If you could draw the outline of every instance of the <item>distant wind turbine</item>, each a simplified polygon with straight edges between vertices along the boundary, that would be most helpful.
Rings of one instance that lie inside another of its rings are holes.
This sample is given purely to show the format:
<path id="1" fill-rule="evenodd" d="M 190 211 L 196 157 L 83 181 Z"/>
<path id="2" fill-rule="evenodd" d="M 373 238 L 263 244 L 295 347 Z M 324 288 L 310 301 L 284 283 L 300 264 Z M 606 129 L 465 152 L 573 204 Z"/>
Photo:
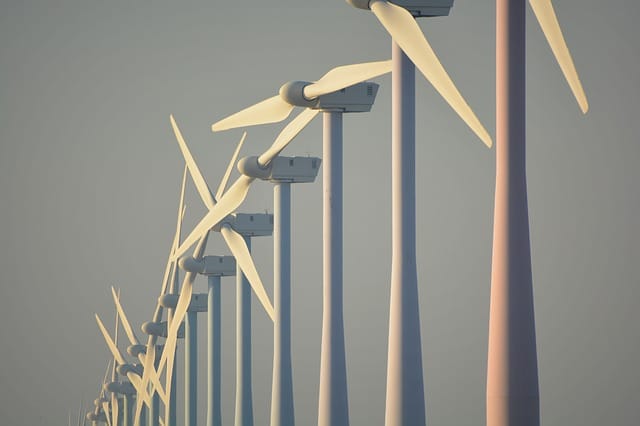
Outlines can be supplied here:
<path id="1" fill-rule="evenodd" d="M 386 426 L 407 425 L 424 425 L 426 421 L 419 312 L 415 236 L 415 67 L 419 70 L 479 138 L 488 146 L 493 145 L 490 136 L 467 103 L 459 92 L 427 41 L 415 18 L 448 15 L 454 0 L 345 0 L 353 6 L 362 9 L 370 9 L 392 38 L 392 240 L 392 261 L 385 420 Z"/>
<path id="2" fill-rule="evenodd" d="M 380 61 L 335 67 L 315 82 L 292 81 L 281 87 L 278 95 L 258 103 L 219 121 L 211 127 L 215 131 L 280 121 L 285 119 L 296 106 L 306 108 L 287 125 L 281 134 L 271 148 L 258 157 L 252 157 L 252 164 L 244 163 L 252 178 L 268 172 L 273 154 L 281 152 L 293 138 L 319 113 L 323 112 L 323 306 L 319 408 L 319 424 L 324 425 L 340 426 L 348 424 L 348 403 L 342 297 L 343 291 L 342 178 L 343 172 L 342 159 L 343 113 L 366 112 L 370 110 L 377 94 L 378 84 L 363 81 L 391 72 L 391 61 Z M 276 392 L 274 398 L 276 405 L 272 412 L 271 425 L 276 426 L 283 420 L 287 425 L 293 422 L 293 401 L 282 400 Z M 292 391 L 276 386 L 275 390 L 292 399 Z M 280 412 L 279 409 L 291 405 L 291 410 Z"/>

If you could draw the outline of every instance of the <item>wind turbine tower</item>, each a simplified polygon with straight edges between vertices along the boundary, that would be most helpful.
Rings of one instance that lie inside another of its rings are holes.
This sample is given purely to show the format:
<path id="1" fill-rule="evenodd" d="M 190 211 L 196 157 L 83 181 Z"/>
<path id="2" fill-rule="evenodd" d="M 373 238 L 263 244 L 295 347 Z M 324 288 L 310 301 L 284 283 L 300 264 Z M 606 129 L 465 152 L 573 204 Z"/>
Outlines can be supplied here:
<path id="1" fill-rule="evenodd" d="M 540 425 L 538 374 L 527 192 L 526 179 L 526 45 L 525 40 L 526 0 L 497 0 L 496 33 L 496 179 L 492 265 L 487 378 L 487 426 L 536 426 Z M 588 112 L 588 102 L 577 73 L 550 0 L 529 0 L 530 4 L 571 89 L 583 113 Z"/>
<path id="2" fill-rule="evenodd" d="M 270 149 L 257 158 L 257 168 L 266 168 L 274 157 L 320 112 L 324 112 L 323 139 L 323 314 L 318 425 L 323 426 L 344 426 L 349 424 L 343 316 L 342 214 L 342 115 L 346 113 L 370 111 L 376 96 L 379 85 L 364 80 L 382 75 L 392 70 L 389 61 L 375 62 L 343 66 L 332 69 L 316 82 L 292 81 L 280 87 L 279 95 L 261 102 L 222 120 L 211 126 L 214 131 L 243 126 L 280 121 L 286 118 L 296 105 L 306 108 L 285 127 Z"/>
<path id="3" fill-rule="evenodd" d="M 207 309 L 208 315 L 208 325 L 207 329 L 208 341 L 208 355 L 207 359 L 208 371 L 207 387 L 208 391 L 207 406 L 207 426 L 222 426 L 221 413 L 221 276 L 235 276 L 237 267 L 234 256 L 206 256 L 200 259 L 195 259 L 191 257 L 181 259 L 179 263 L 180 268 L 188 272 L 197 273 L 208 277 Z M 173 309 L 177 305 L 178 297 L 177 293 L 163 296 L 160 302 L 163 306 Z"/>
<path id="4" fill-rule="evenodd" d="M 254 426 L 253 416 L 251 366 L 251 297 L 252 289 L 240 266 L 237 266 L 236 275 L 236 390 L 235 413 L 235 426 Z M 269 236 L 273 234 L 273 215 L 264 213 L 248 214 L 238 213 L 231 216 L 220 225 L 221 228 L 230 227 L 242 237 L 250 254 L 251 246 L 251 237 L 262 236 Z"/>
<path id="5" fill-rule="evenodd" d="M 426 424 L 418 295 L 416 255 L 415 174 L 415 71 L 416 67 L 487 146 L 492 146 L 491 138 L 459 92 L 436 56 L 415 19 L 421 17 L 447 16 L 454 0 L 345 0 L 354 7 L 371 10 L 392 38 L 392 260 L 385 421 L 386 426 L 409 425 L 422 426 Z"/>
<path id="6" fill-rule="evenodd" d="M 114 394 L 118 394 L 123 396 L 123 400 L 124 404 L 122 416 L 122 422 L 123 426 L 133 426 L 132 417 L 132 408 L 133 410 L 132 402 L 134 397 L 136 393 L 136 390 L 130 382 L 126 381 L 124 382 L 111 382 L 105 385 L 105 390 Z"/>
<path id="7" fill-rule="evenodd" d="M 240 160 L 238 167 L 241 173 L 247 176 L 268 181 L 274 184 L 274 228 L 273 232 L 274 246 L 274 344 L 271 411 L 270 426 L 291 426 L 295 425 L 291 352 L 291 184 L 314 182 L 322 160 L 315 157 L 288 157 L 278 156 L 265 167 L 260 166 L 258 157 L 246 157 Z"/>

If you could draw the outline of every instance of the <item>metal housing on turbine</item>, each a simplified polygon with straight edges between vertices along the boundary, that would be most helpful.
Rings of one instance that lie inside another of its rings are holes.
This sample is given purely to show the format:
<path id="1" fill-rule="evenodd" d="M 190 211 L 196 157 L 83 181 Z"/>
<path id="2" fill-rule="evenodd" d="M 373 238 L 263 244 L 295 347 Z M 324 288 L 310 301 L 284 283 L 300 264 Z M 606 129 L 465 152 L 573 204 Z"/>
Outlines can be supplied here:
<path id="1" fill-rule="evenodd" d="M 296 183 L 309 183 L 315 180 L 319 171 L 322 160 L 317 157 L 287 157 L 279 156 L 275 158 L 265 167 L 260 167 L 257 156 L 249 156 L 241 159 L 238 163 L 238 168 L 239 172 L 247 176 L 268 181 L 275 183 L 283 182 Z"/>
<path id="2" fill-rule="evenodd" d="M 148 335 L 166 338 L 168 333 L 168 326 L 167 321 L 158 322 L 148 321 L 143 323 L 141 328 L 144 333 Z M 184 338 L 184 323 L 181 323 L 178 329 L 178 338 Z"/>
<path id="3" fill-rule="evenodd" d="M 425 17 L 448 16 L 450 10 L 453 5 L 453 0 L 394 0 L 389 2 L 406 9 L 415 17 Z M 357 8 L 364 9 L 370 9 L 371 0 L 346 0 L 348 3 Z"/>
<path id="4" fill-rule="evenodd" d="M 273 229 L 273 214 L 263 213 L 255 213 L 251 214 L 243 213 L 236 213 L 229 216 L 213 228 L 214 231 L 219 231 L 221 227 L 227 225 L 229 226 L 238 233 L 244 236 L 268 236 L 272 235 Z"/>
<path id="5" fill-rule="evenodd" d="M 200 259 L 196 259 L 192 257 L 186 257 L 179 260 L 179 267 L 187 272 L 191 272 L 209 276 L 209 275 L 220 276 L 234 276 L 236 273 L 236 259 L 232 256 L 217 256 L 209 255 Z"/>
<path id="6" fill-rule="evenodd" d="M 304 89 L 313 83 L 300 81 L 293 81 L 283 85 L 280 89 L 279 94 L 286 102 L 292 105 L 325 111 L 332 110 L 343 112 L 369 112 L 375 100 L 379 85 L 371 82 L 361 82 L 345 88 L 313 98 L 307 98 L 304 93 Z"/>

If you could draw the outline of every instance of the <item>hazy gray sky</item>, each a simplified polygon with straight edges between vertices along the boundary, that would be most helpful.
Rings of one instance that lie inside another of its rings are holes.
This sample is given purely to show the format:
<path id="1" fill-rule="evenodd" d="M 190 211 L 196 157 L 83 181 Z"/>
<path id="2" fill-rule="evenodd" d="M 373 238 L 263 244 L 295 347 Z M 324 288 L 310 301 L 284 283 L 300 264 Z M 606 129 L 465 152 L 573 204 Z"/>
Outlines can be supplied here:
<path id="1" fill-rule="evenodd" d="M 111 285 L 121 286 L 124 306 L 136 326 L 151 318 L 174 228 L 183 163 L 169 124 L 169 113 L 174 114 L 211 187 L 216 187 L 241 131 L 211 134 L 211 122 L 272 95 L 289 79 L 316 79 L 332 66 L 389 58 L 391 40 L 371 14 L 353 9 L 342 0 L 318 1 L 285 0 L 232 2 L 4 0 L 0 10 L 0 418 L 4 425 L 66 424 L 68 411 L 95 398 L 109 354 L 93 318 L 94 311 L 112 324 Z M 530 10 L 528 14 L 528 160 L 530 215 L 542 415 L 544 425 L 637 425 L 640 420 L 640 270 L 640 130 L 639 33 L 640 4 L 636 1 L 555 0 L 556 9 L 592 107 L 583 118 Z M 417 151 L 418 267 L 428 422 L 433 425 L 475 426 L 484 424 L 484 409 L 495 152 L 484 147 L 420 75 L 417 82 Z M 345 281 L 345 324 L 351 422 L 354 426 L 383 424 L 390 259 L 390 78 L 384 77 L 372 113 L 345 117 Z M 297 424 L 314 425 L 317 411 L 321 309 L 321 175 L 317 182 L 293 189 L 293 359 Z M 495 6 L 492 0 L 457 0 L 449 17 L 419 22 L 455 82 L 489 132 L 494 134 Z M 267 423 L 271 385 L 272 330 L 265 314 L 254 301 L 254 401 L 256 425 Z M 234 293 L 232 279 L 224 290 L 223 418 L 226 425 L 232 420 L 234 385 Z M 288 155 L 321 155 L 321 127 L 319 118 L 284 152 Z M 250 129 L 242 155 L 259 154 L 270 144 L 282 125 Z M 255 260 L 269 292 L 272 286 L 271 238 L 254 239 Z M 257 182 L 242 211 L 272 210 L 271 186 Z M 188 188 L 186 230 L 193 226 L 205 211 L 192 185 Z M 209 242 L 208 254 L 227 254 L 224 243 L 214 236 Z M 205 280 L 196 283 L 197 291 L 205 291 Z M 199 329 L 204 342 L 204 316 Z M 206 394 L 203 374 L 200 397 Z"/>

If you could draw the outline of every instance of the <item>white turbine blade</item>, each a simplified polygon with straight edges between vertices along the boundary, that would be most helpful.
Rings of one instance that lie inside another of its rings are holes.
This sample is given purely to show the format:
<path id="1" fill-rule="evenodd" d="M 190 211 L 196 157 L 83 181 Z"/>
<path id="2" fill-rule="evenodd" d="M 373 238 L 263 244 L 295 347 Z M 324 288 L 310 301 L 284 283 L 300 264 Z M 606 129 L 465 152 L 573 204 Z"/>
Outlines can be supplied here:
<path id="1" fill-rule="evenodd" d="M 109 414 L 109 405 L 107 401 L 103 401 L 105 402 L 102 402 L 102 406 L 106 419 L 108 426 L 112 426 L 111 420 Z M 112 425 L 115 426 L 117 425 Z"/>
<path id="2" fill-rule="evenodd" d="M 116 348 L 118 344 L 118 342 L 119 314 L 116 308 L 115 320 L 114 337 L 114 341 Z M 116 370 L 117 366 L 115 361 L 112 367 L 112 375 L 111 380 L 114 381 L 116 380 Z M 119 289 L 118 292 L 117 297 L 119 300 L 120 291 Z"/>
<path id="3" fill-rule="evenodd" d="M 104 388 L 103 387 L 106 382 L 110 368 L 112 360 L 110 359 L 109 358 L 107 366 L 103 379 L 99 392 L 99 396 L 102 396 L 104 392 Z"/>
<path id="4" fill-rule="evenodd" d="M 266 166 L 299 134 L 320 111 L 318 110 L 306 109 L 295 118 L 283 129 L 269 149 L 262 154 L 258 159 L 258 163 L 262 166 Z"/>
<path id="5" fill-rule="evenodd" d="M 285 101 L 278 95 L 276 95 L 238 112 L 217 122 L 212 125 L 212 131 L 216 132 L 241 127 L 246 127 L 255 125 L 279 122 L 287 118 L 294 107 Z"/>
<path id="6" fill-rule="evenodd" d="M 272 321 L 274 321 L 274 310 L 270 300 L 265 290 L 246 243 L 243 237 L 229 226 L 225 224 L 221 228 L 221 233 L 244 275 L 245 275 L 254 292 Z"/>
<path id="7" fill-rule="evenodd" d="M 172 253 L 179 244 L 180 239 L 181 235 L 181 230 L 185 212 L 186 207 L 184 202 L 186 185 L 186 181 L 188 169 L 188 167 L 185 163 L 185 168 L 183 174 L 180 197 L 177 222 L 176 225 L 176 230 L 174 236 L 174 240 L 172 246 Z"/>
<path id="8" fill-rule="evenodd" d="M 589 105 L 570 53 L 563 35 L 556 15 L 551 0 L 528 0 L 535 14 L 544 34 L 561 69 L 584 115 L 588 111 Z"/>
<path id="9" fill-rule="evenodd" d="M 492 140 L 488 133 L 459 92 L 435 54 L 412 15 L 406 9 L 382 0 L 372 0 L 370 4 L 371 10 L 395 41 L 426 78 L 464 121 L 488 147 L 492 147 Z"/>
<path id="10" fill-rule="evenodd" d="M 155 370 L 154 364 L 155 356 L 155 341 L 151 344 L 147 344 L 146 354 L 143 365 L 143 374 L 142 379 L 140 384 L 140 388 L 146 390 L 150 378 L 149 376 L 153 374 L 159 374 Z M 142 398 L 138 397 L 136 401 L 136 408 L 134 418 L 134 422 L 138 423 L 141 415 L 143 404 L 147 404 L 148 407 L 151 407 L 150 400 L 146 400 Z M 150 393 L 153 394 L 154 390 L 151 390 Z M 138 391 L 138 396 L 140 396 L 140 391 Z"/>
<path id="11" fill-rule="evenodd" d="M 157 373 L 161 372 L 166 365 L 165 380 L 167 384 L 171 383 L 177 340 L 178 329 L 184 318 L 191 300 L 193 289 L 193 284 L 196 274 L 189 272 L 185 275 L 181 290 L 171 323 L 169 325 L 164 347 L 158 366 Z M 208 232 L 199 242 L 194 251 L 193 257 L 197 259 L 201 258 L 205 250 L 208 234 Z M 171 386 L 167 386 L 166 393 L 167 401 L 171 398 Z"/>
<path id="12" fill-rule="evenodd" d="M 241 148 L 246 138 L 247 133 L 245 131 L 242 137 L 237 146 L 225 172 L 225 173 L 216 193 L 216 199 L 220 199 L 224 193 L 227 184 L 231 173 L 236 162 Z"/>
<path id="13" fill-rule="evenodd" d="M 124 358 L 114 342 L 111 338 L 109 334 L 104 325 L 97 314 L 95 314 L 95 317 L 101 332 L 109 349 L 113 356 L 115 361 L 121 364 L 125 364 L 126 362 Z"/>
<path id="14" fill-rule="evenodd" d="M 247 195 L 250 185 L 254 178 L 243 175 L 241 175 L 218 202 L 213 209 L 211 209 L 191 232 L 176 251 L 173 258 L 178 258 L 184 254 L 189 248 L 193 244 L 221 221 L 228 215 L 237 209 L 238 206 L 243 202 Z"/>
<path id="15" fill-rule="evenodd" d="M 319 96 L 337 91 L 353 85 L 382 75 L 391 72 L 392 66 L 391 60 L 381 61 L 341 66 L 332 69 L 323 76 L 316 82 L 304 87 L 303 95 L 308 99 L 313 99 Z"/>
<path id="16" fill-rule="evenodd" d="M 110 336 L 104 325 L 96 313 L 95 317 L 99 327 L 102 333 L 106 343 L 112 354 L 114 358 L 117 362 L 121 364 L 125 364 L 126 362 L 123 356 Z M 128 373 L 127 376 L 134 386 L 135 386 L 138 393 L 147 404 L 150 404 L 150 400 L 144 388 L 140 388 L 141 381 L 136 375 L 132 373 Z M 156 378 L 153 382 L 157 382 L 157 375 Z M 105 379 L 103 383 L 106 382 L 106 374 Z"/>
<path id="17" fill-rule="evenodd" d="M 187 165 L 193 181 L 201 198 L 208 209 L 212 209 L 215 204 L 215 201 L 210 190 L 193 157 L 178 127 L 173 115 L 170 115 L 170 121 L 181 151 Z"/>
<path id="18" fill-rule="evenodd" d="M 123 309 L 119 300 L 119 295 L 117 295 L 114 287 L 112 287 L 112 294 L 115 305 L 123 327 L 126 333 L 131 344 L 139 344 L 139 341 L 133 330 Z"/>

